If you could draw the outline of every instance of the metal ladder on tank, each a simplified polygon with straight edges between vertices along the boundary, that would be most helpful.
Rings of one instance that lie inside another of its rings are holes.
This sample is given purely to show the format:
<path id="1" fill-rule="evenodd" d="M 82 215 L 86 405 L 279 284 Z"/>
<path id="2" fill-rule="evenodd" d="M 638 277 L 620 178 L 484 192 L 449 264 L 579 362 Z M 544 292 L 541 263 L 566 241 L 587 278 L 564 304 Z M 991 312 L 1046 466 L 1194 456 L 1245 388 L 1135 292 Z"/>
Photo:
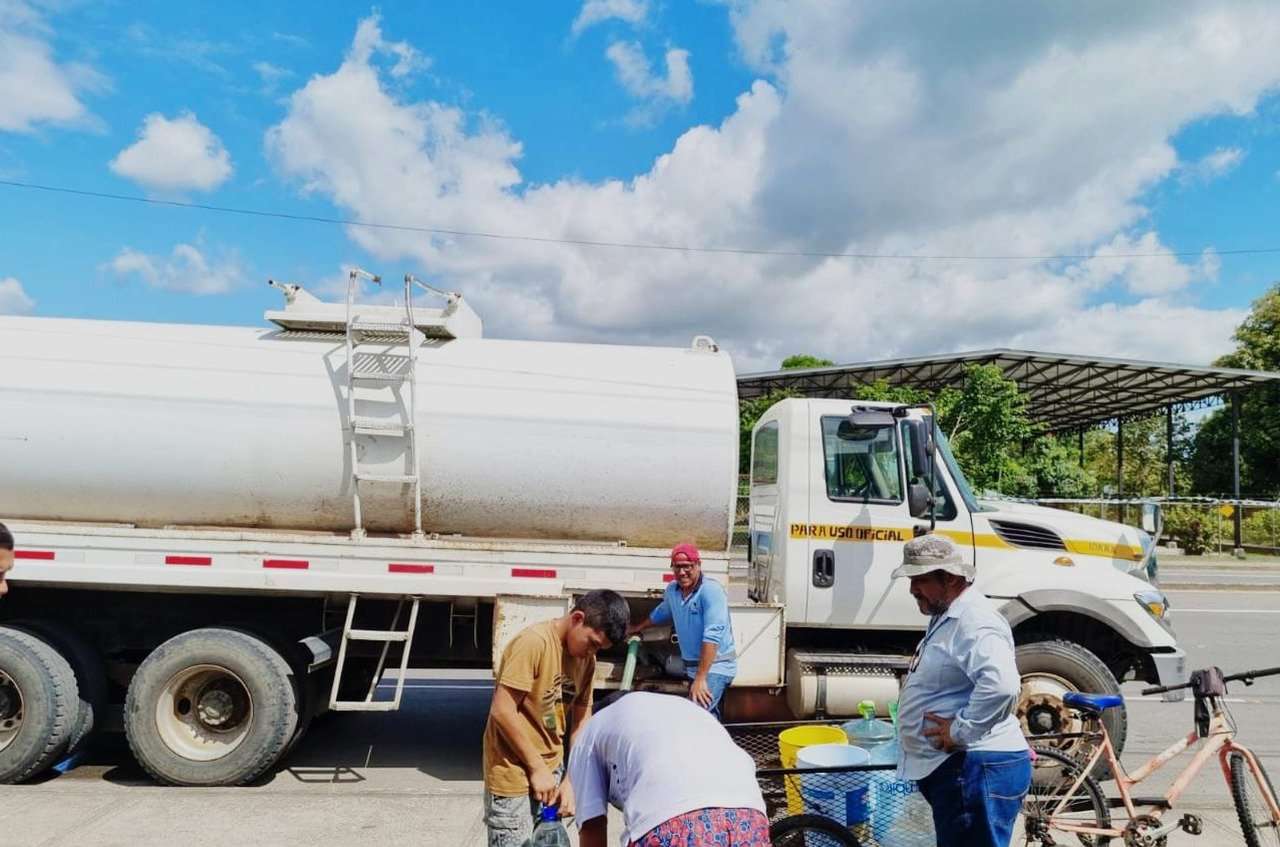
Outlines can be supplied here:
<path id="1" fill-rule="evenodd" d="M 399 598 L 389 630 L 370 630 L 353 628 L 359 595 L 351 593 L 349 600 L 329 697 L 329 708 L 333 711 L 393 711 L 399 708 L 404 688 L 412 641 L 416 627 L 420 597 Z M 339 700 L 339 692 L 349 644 L 356 641 L 382 642 L 382 648 L 371 682 L 362 700 Z M 391 700 L 374 700 L 385 665 L 391 643 L 402 643 L 402 651 L 394 695 Z M 411 602 L 407 627 L 401 631 L 398 626 L 407 599 Z"/>
<path id="2" fill-rule="evenodd" d="M 415 540 L 422 539 L 422 490 L 416 417 L 416 356 L 426 336 L 415 326 L 412 305 L 412 276 L 405 276 L 404 317 L 399 321 L 361 318 L 355 300 L 362 278 L 381 285 L 381 278 L 355 267 L 349 273 L 346 307 L 347 399 L 347 421 L 354 517 L 353 539 L 366 537 L 361 490 L 362 484 L 388 484 L 408 487 L 412 501 Z M 359 442 L 362 437 L 403 438 L 407 472 L 400 474 L 370 473 L 361 468 Z M 406 387 L 405 396 L 396 396 L 400 419 L 361 416 L 355 388 L 361 384 L 387 388 Z M 381 348 L 381 352 L 370 352 L 371 347 Z"/>

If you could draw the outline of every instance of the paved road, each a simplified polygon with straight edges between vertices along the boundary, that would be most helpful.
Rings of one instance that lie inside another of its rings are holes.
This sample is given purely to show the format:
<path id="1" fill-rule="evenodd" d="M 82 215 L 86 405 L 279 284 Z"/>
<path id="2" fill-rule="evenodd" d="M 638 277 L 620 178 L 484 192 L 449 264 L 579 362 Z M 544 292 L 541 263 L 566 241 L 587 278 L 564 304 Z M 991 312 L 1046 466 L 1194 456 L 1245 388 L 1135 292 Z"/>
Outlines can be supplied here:
<path id="1" fill-rule="evenodd" d="M 150 786 L 121 743 L 102 745 L 86 762 L 41 784 L 0 789 L 0 845 L 7 847 L 120 847 L 164 843 L 198 847 L 239 843 L 307 847 L 481 845 L 479 740 L 491 689 L 487 675 L 452 673 L 449 679 L 420 675 L 409 682 L 404 711 L 389 715 L 332 715 L 318 724 L 280 770 L 263 785 L 242 789 L 167 789 Z M 1280 664 L 1274 645 L 1280 632 L 1280 591 L 1171 591 L 1176 627 L 1195 667 L 1215 663 L 1229 671 Z M 1130 720 L 1130 743 L 1124 759 L 1131 768 L 1191 727 L 1191 703 L 1167 704 L 1139 695 L 1140 684 L 1126 685 Z M 1241 738 L 1255 747 L 1272 773 L 1280 774 L 1280 677 L 1232 693 L 1230 705 L 1240 725 Z M 1217 771 L 1206 769 L 1192 784 L 1182 806 L 1206 816 L 1207 834 L 1198 840 L 1176 835 L 1171 845 L 1217 845 L 1239 838 L 1230 802 Z"/>
<path id="2" fill-rule="evenodd" d="M 1178 591 L 1166 584 L 1173 610 L 1174 626 L 1188 655 L 1189 669 L 1218 664 L 1227 673 L 1280 665 L 1275 645 L 1280 634 L 1280 594 L 1271 591 L 1243 590 Z M 1271 677 L 1248 688 L 1237 682 L 1231 689 L 1227 703 L 1239 726 L 1239 739 L 1259 754 L 1270 773 L 1280 775 L 1280 677 Z M 1132 769 L 1170 744 L 1179 735 L 1193 728 L 1192 702 L 1170 703 L 1140 696 L 1141 684 L 1132 683 L 1125 685 L 1130 725 L 1129 744 L 1123 760 Z M 1206 817 L 1206 836 L 1196 839 L 1180 834 L 1170 839 L 1170 845 L 1231 843 L 1226 838 L 1240 838 L 1231 801 L 1216 763 L 1209 763 L 1194 780 L 1179 807 Z M 1176 773 L 1157 774 L 1143 790 L 1147 795 L 1163 791 Z"/>

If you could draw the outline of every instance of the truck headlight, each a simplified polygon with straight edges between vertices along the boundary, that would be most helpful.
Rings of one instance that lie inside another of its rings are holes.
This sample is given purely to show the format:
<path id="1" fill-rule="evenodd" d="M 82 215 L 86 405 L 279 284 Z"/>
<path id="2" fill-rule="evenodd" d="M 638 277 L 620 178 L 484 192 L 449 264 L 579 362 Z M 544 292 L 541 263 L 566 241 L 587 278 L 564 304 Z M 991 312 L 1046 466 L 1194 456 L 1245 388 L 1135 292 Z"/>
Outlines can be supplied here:
<path id="1" fill-rule="evenodd" d="M 1137 592 L 1134 596 L 1135 601 L 1158 622 L 1168 625 L 1169 604 L 1167 597 L 1161 592 L 1152 590 Z"/>

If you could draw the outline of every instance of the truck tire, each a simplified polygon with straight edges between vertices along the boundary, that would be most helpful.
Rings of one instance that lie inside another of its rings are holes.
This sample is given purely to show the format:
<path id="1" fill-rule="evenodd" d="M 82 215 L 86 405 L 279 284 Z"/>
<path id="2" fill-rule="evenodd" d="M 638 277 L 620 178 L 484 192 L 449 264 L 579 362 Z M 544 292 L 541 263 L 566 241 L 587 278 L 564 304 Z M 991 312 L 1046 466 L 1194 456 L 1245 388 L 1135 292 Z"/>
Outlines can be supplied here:
<path id="1" fill-rule="evenodd" d="M 1035 743 L 1070 751 L 1079 745 L 1080 739 L 1036 740 L 1035 735 L 1082 731 L 1087 729 L 1061 701 L 1062 694 L 1072 691 L 1103 694 L 1121 694 L 1119 683 L 1103 661 L 1089 650 L 1075 643 L 1053 639 L 1020 644 L 1016 649 L 1016 660 L 1023 684 L 1016 710 L 1025 734 Z M 1124 747 L 1127 731 L 1127 709 L 1123 706 L 1104 711 L 1101 717 L 1119 757 Z M 1105 767 L 1102 774 L 1093 774 L 1104 778 L 1110 775 Z"/>
<path id="2" fill-rule="evenodd" d="M 288 662 L 266 642 L 243 631 L 221 628 L 204 628 L 177 635 L 157 647 L 139 666 L 130 684 L 123 715 L 127 740 L 140 765 L 161 784 L 205 786 L 243 785 L 256 779 L 277 761 L 296 732 L 298 713 L 293 674 Z"/>
<path id="3" fill-rule="evenodd" d="M 16 783 L 39 775 L 63 755 L 70 739 L 77 709 L 78 695 L 74 673 L 66 660 L 44 642 L 24 631 L 8 627 L 0 627 L 0 784 Z"/>
<path id="4" fill-rule="evenodd" d="M 66 753 L 69 757 L 81 750 L 90 738 L 107 700 L 107 682 L 104 663 L 100 654 L 84 637 L 70 627 L 54 622 L 42 620 L 19 620 L 9 623 L 12 627 L 25 631 L 44 642 L 64 658 L 73 671 L 78 691 L 78 707 Z"/>

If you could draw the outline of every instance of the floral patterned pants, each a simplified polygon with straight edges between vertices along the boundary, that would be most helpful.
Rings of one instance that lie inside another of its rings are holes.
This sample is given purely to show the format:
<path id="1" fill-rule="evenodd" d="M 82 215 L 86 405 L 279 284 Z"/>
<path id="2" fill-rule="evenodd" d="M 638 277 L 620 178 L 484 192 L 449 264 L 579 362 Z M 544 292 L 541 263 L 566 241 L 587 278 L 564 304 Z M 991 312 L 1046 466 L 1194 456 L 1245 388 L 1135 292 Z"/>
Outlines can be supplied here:
<path id="1" fill-rule="evenodd" d="M 742 808 L 703 808 L 669 819 L 633 842 L 632 847 L 770 847 L 769 824 L 764 814 L 754 809 Z"/>

